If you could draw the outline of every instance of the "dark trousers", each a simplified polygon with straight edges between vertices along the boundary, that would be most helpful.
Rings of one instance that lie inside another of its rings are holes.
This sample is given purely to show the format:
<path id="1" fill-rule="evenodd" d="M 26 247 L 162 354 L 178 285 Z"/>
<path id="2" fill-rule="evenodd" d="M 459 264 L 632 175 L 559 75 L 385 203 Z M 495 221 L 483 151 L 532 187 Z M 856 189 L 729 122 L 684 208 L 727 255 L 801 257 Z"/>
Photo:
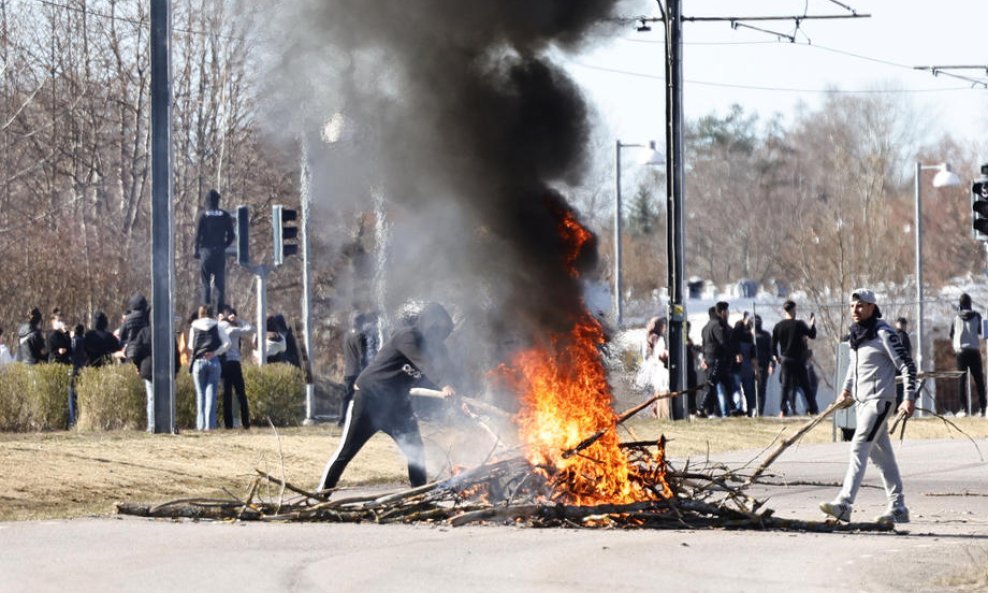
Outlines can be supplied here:
<path id="1" fill-rule="evenodd" d="M 212 296 L 211 285 L 215 287 L 217 299 L 215 312 L 220 312 L 225 304 L 225 267 L 226 259 L 225 248 L 221 247 L 214 248 L 200 248 L 200 254 L 201 292 L 202 304 L 210 305 Z"/>
<path id="2" fill-rule="evenodd" d="M 406 457 L 410 483 L 413 488 L 426 484 L 426 474 L 424 453 L 420 431 L 407 395 L 377 395 L 364 390 L 357 390 L 351 403 L 347 414 L 338 448 L 325 467 L 320 483 L 320 489 L 334 488 L 348 464 L 372 436 L 379 431 L 384 432 L 394 440 Z"/>
<path id="3" fill-rule="evenodd" d="M 707 360 L 708 372 L 707 379 L 708 389 L 703 393 L 701 400 L 697 403 L 698 411 L 710 415 L 714 414 L 722 416 L 727 416 L 734 412 L 732 397 L 734 390 L 734 383 L 730 367 L 730 361 L 716 360 Z"/>
<path id="4" fill-rule="evenodd" d="M 767 393 L 767 387 L 769 374 L 765 368 L 762 368 L 756 376 L 758 395 L 758 416 L 764 416 L 764 410 Z"/>
<path id="5" fill-rule="evenodd" d="M 795 390 L 799 389 L 804 397 L 808 413 L 814 415 L 818 414 L 819 410 L 812 390 L 810 386 L 805 364 L 801 360 L 789 358 L 783 358 L 781 362 L 781 373 L 780 380 L 782 384 L 782 390 L 780 400 L 780 409 L 785 416 L 796 414 Z"/>
<path id="6" fill-rule="evenodd" d="M 245 389 L 245 385 L 240 361 L 223 361 L 222 366 L 223 389 L 224 425 L 227 429 L 234 428 L 233 416 L 232 394 L 235 390 L 239 405 L 241 418 L 241 424 L 244 429 L 250 428 L 250 418 L 248 402 Z"/>
<path id="7" fill-rule="evenodd" d="M 344 423 L 348 407 L 354 396 L 354 387 L 357 376 L 348 376 L 344 378 L 344 392 L 341 398 L 339 413 L 338 425 L 342 426 Z"/>
<path id="8" fill-rule="evenodd" d="M 986 407 L 986 391 L 984 374 L 980 350 L 970 349 L 965 349 L 956 354 L 957 367 L 959 371 L 968 371 L 975 383 L 975 389 L 981 413 L 985 413 Z M 972 403 L 972 413 L 976 413 L 977 410 Z"/>

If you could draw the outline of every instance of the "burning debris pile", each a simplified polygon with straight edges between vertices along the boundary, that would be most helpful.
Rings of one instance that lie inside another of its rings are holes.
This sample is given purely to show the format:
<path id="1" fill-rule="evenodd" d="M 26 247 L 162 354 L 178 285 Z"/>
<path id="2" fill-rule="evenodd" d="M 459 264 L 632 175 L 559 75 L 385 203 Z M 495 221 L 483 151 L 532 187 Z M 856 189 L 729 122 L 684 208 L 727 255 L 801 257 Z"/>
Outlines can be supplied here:
<path id="1" fill-rule="evenodd" d="M 583 475 L 573 466 L 533 463 L 521 455 L 486 463 L 445 480 L 410 489 L 384 494 L 331 498 L 333 492 L 309 492 L 259 470 L 244 499 L 184 499 L 157 505 L 122 503 L 117 506 L 118 513 L 143 517 L 280 522 L 326 522 L 431 523 L 461 526 L 479 522 L 541 527 L 680 529 L 722 528 L 731 529 L 777 529 L 825 532 L 840 531 L 892 531 L 892 523 L 836 523 L 775 518 L 772 511 L 745 493 L 745 477 L 722 466 L 708 465 L 675 469 L 664 457 L 664 438 L 654 442 L 617 443 L 618 450 L 628 463 L 621 474 L 629 476 L 629 484 L 612 499 L 614 476 L 598 481 L 593 475 Z M 265 500 L 257 494 L 265 487 L 277 492 L 276 500 Z M 590 447 L 567 456 L 597 463 L 585 453 L 594 449 Z M 573 491 L 571 482 L 585 478 L 585 482 Z M 567 458 L 563 451 L 556 460 Z M 600 488 L 590 489 L 595 482 Z"/>

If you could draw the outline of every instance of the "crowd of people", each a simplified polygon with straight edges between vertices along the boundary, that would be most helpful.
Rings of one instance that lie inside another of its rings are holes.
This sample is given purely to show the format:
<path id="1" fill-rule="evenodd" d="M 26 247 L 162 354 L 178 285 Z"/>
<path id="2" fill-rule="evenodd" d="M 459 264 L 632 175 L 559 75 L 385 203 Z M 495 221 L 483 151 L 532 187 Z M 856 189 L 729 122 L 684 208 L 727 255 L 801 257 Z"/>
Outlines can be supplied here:
<path id="1" fill-rule="evenodd" d="M 153 431 L 155 423 L 154 391 L 152 385 L 152 341 L 149 304 L 144 294 L 136 293 L 130 300 L 118 326 L 111 331 L 108 315 L 102 311 L 95 312 L 89 329 L 82 322 L 70 326 L 61 310 L 56 307 L 51 311 L 48 331 L 44 328 L 42 311 L 36 307 L 30 310 L 26 320 L 18 329 L 18 342 L 13 354 L 3 341 L 3 329 L 0 327 L 0 366 L 16 361 L 29 365 L 52 363 L 67 365 L 70 376 L 68 399 L 68 427 L 74 426 L 78 417 L 77 377 L 84 367 L 99 367 L 110 364 L 133 364 L 145 384 L 147 404 L 147 431 Z M 238 401 L 241 428 L 250 429 L 250 413 L 242 369 L 241 340 L 256 334 L 256 327 L 240 319 L 234 307 L 225 304 L 217 315 L 209 305 L 199 307 L 189 320 L 187 334 L 177 319 L 174 347 L 174 372 L 187 367 L 192 376 L 196 393 L 196 429 L 206 431 L 217 428 L 217 400 L 222 382 L 224 427 L 235 427 L 233 397 Z M 266 363 L 283 362 L 301 366 L 300 355 L 295 336 L 282 314 L 268 317 L 264 335 Z"/>
<path id="2" fill-rule="evenodd" d="M 695 387 L 698 368 L 706 374 L 706 387 L 697 395 L 691 391 L 688 400 L 689 413 L 697 417 L 764 416 L 768 380 L 778 368 L 781 386 L 780 417 L 797 415 L 797 398 L 802 398 L 804 412 L 811 414 L 819 413 L 816 398 L 818 379 L 808 341 L 816 338 L 815 317 L 811 314 L 808 322 L 796 318 L 796 303 L 788 299 L 783 305 L 784 319 L 775 325 L 771 333 L 763 328 L 761 316 L 745 313 L 733 325 L 729 323 L 730 305 L 722 300 L 708 310 L 709 320 L 701 330 L 702 343 L 694 347 L 687 330 L 687 388 Z M 642 361 L 635 384 L 646 391 L 661 392 L 669 390 L 668 353 L 665 340 L 666 320 L 658 317 L 649 320 L 642 348 Z M 658 413 L 659 417 L 669 415 L 668 406 L 660 406 Z"/>

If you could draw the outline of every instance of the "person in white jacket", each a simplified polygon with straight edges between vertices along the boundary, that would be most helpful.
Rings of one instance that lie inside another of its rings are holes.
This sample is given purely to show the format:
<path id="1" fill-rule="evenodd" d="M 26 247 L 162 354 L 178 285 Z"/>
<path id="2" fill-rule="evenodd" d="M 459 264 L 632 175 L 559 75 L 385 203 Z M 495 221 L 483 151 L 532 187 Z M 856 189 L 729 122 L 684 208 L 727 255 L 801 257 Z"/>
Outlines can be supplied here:
<path id="1" fill-rule="evenodd" d="M 198 308 L 198 317 L 191 325 L 188 342 L 191 353 L 191 373 L 193 377 L 196 392 L 197 414 L 197 430 L 206 431 L 217 428 L 216 410 L 217 406 L 217 394 L 221 372 L 220 356 L 227 352 L 231 344 L 230 340 L 226 332 L 219 329 L 217 318 L 213 318 L 211 306 L 205 305 Z"/>
<path id="2" fill-rule="evenodd" d="M 6 344 L 0 342 L 0 369 L 13 361 L 13 357 L 9 349 Z M 0 327 L 0 341 L 2 341 L 3 331 Z"/>
<path id="3" fill-rule="evenodd" d="M 854 323 L 851 328 L 849 338 L 851 350 L 850 361 L 842 392 L 835 403 L 845 406 L 856 405 L 856 430 L 851 442 L 850 460 L 840 493 L 834 501 L 821 503 L 820 510 L 839 521 L 849 521 L 856 496 L 861 484 L 869 456 L 880 472 L 887 496 L 887 510 L 874 519 L 879 522 L 905 523 L 909 521 L 909 513 L 904 501 L 903 486 L 887 426 L 896 401 L 896 376 L 902 374 L 904 381 L 904 397 L 897 410 L 908 418 L 914 413 L 917 393 L 916 368 L 910 354 L 903 345 L 894 328 L 883 320 L 873 290 L 857 289 L 851 295 L 851 316 Z"/>

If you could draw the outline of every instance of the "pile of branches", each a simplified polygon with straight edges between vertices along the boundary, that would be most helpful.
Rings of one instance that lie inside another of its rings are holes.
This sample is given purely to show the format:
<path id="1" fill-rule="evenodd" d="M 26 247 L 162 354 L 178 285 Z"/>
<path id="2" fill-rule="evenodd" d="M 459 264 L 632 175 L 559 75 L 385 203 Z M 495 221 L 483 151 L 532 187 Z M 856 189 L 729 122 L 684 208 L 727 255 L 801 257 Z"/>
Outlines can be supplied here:
<path id="1" fill-rule="evenodd" d="M 457 526 L 480 522 L 515 524 L 537 527 L 565 527 L 691 529 L 705 528 L 794 530 L 823 532 L 844 531 L 892 531 L 892 523 L 845 523 L 783 519 L 747 493 L 748 488 L 783 450 L 826 416 L 827 410 L 790 439 L 782 443 L 763 465 L 746 475 L 725 466 L 707 463 L 677 469 L 664 458 L 665 439 L 621 443 L 638 475 L 661 475 L 663 484 L 641 484 L 644 501 L 624 504 L 570 504 L 558 490 L 551 467 L 533 465 L 521 455 L 482 464 L 444 480 L 417 487 L 384 494 L 344 497 L 335 491 L 310 492 L 258 469 L 243 499 L 231 495 L 229 499 L 181 499 L 157 505 L 118 503 L 118 513 L 146 517 L 257 521 L 308 522 L 438 523 Z M 601 436 L 598 432 L 563 454 L 577 455 Z M 622 422 L 654 400 L 679 394 L 662 394 L 618 417 Z"/>

